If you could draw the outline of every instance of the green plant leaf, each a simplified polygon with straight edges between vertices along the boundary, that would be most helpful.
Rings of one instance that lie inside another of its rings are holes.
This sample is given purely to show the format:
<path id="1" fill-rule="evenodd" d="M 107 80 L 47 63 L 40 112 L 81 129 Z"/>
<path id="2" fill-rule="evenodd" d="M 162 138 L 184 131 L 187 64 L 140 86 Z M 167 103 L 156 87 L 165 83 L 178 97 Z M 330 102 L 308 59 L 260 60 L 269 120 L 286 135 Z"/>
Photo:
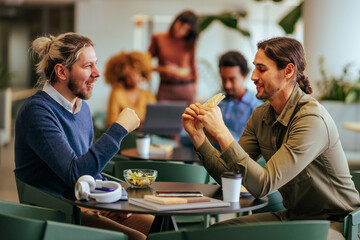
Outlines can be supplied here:
<path id="1" fill-rule="evenodd" d="M 213 16 L 204 15 L 199 17 L 199 27 L 201 33 L 203 31 L 214 21 L 215 17 Z"/>
<path id="2" fill-rule="evenodd" d="M 238 11 L 234 12 L 227 12 L 216 15 L 203 15 L 199 16 L 199 24 L 200 32 L 204 31 L 206 28 L 210 26 L 212 22 L 216 20 L 221 22 L 224 25 L 239 32 L 243 35 L 248 37 L 249 35 L 250 37 L 250 32 L 246 30 L 239 27 L 238 28 L 239 19 L 241 18 L 245 18 L 247 15 L 246 11 Z"/>
<path id="3" fill-rule="evenodd" d="M 238 22 L 237 18 L 233 18 L 224 16 L 220 16 L 216 18 L 218 20 L 226 26 L 231 28 L 236 29 L 237 27 Z"/>
<path id="4" fill-rule="evenodd" d="M 292 10 L 284 17 L 279 21 L 279 25 L 283 28 L 286 33 L 289 34 L 293 33 L 294 29 L 296 24 L 300 18 L 302 14 L 302 9 L 303 3 L 302 1 L 299 5 Z"/>
<path id="5" fill-rule="evenodd" d="M 347 95 L 345 99 L 345 103 L 348 103 L 346 104 L 356 102 L 357 99 L 357 95 L 356 91 L 351 90 Z"/>

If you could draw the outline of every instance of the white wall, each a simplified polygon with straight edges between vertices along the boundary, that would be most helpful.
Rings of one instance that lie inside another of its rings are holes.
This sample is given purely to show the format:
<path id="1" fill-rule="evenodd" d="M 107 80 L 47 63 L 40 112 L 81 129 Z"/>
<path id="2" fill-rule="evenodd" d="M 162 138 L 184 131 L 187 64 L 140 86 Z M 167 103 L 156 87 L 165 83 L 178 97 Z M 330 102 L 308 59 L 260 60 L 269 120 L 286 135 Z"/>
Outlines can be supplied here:
<path id="1" fill-rule="evenodd" d="M 359 74 L 360 58 L 359 59 L 358 47 L 360 40 L 360 32 L 358 28 L 360 21 L 360 14 L 358 14 L 360 7 L 360 1 L 356 0 L 348 0 L 344 1 L 332 0 L 306 0 L 304 6 L 303 13 L 305 26 L 304 41 L 308 65 L 307 72 L 310 80 L 314 82 L 321 80 L 319 65 L 319 58 L 324 57 L 324 67 L 328 76 L 340 76 L 345 65 L 351 63 L 350 74 L 351 78 L 358 78 Z"/>
<path id="2" fill-rule="evenodd" d="M 242 52 L 248 60 L 250 66 L 256 51 L 256 42 L 271 37 L 284 35 L 283 31 L 277 24 L 278 20 L 290 9 L 298 4 L 299 0 L 287 1 L 279 4 L 267 3 L 259 3 L 252 0 L 225 0 L 221 1 L 213 0 L 135 0 L 84 0 L 76 2 L 75 15 L 75 31 L 88 36 L 94 41 L 98 59 L 98 67 L 103 74 L 105 64 L 108 58 L 121 50 L 128 51 L 133 50 L 134 34 L 133 18 L 136 14 L 155 15 L 173 16 L 185 9 L 191 9 L 199 14 L 217 14 L 223 11 L 246 9 L 248 13 L 247 19 L 240 24 L 252 33 L 252 38 L 245 38 L 235 31 L 226 29 L 222 24 L 214 23 L 200 36 L 197 51 L 197 58 L 200 77 L 198 89 L 198 99 L 205 99 L 219 90 L 220 81 L 217 77 L 217 61 L 219 56 L 226 51 L 234 49 Z M 107 102 L 110 89 L 101 76 L 94 89 L 92 98 L 88 101 L 92 111 L 106 111 Z M 205 59 L 212 66 L 212 70 L 208 70 L 202 63 Z M 302 26 L 296 36 L 302 42 Z M 250 79 L 247 85 L 252 86 Z"/>

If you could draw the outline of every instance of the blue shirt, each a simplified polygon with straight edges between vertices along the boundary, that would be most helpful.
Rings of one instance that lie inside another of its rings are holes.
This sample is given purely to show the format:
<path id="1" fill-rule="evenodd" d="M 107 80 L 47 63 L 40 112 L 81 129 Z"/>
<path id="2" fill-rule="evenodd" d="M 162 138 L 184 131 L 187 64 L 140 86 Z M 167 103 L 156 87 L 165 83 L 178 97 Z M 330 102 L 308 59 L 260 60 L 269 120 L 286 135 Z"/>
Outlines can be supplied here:
<path id="1" fill-rule="evenodd" d="M 220 102 L 218 106 L 221 110 L 223 117 L 224 122 L 227 127 L 230 131 L 235 140 L 238 141 L 243 132 L 244 129 L 247 122 L 255 108 L 263 103 L 262 101 L 257 99 L 254 95 L 247 90 L 246 92 L 240 101 L 236 99 L 230 98 L 226 98 Z"/>
<path id="2" fill-rule="evenodd" d="M 113 123 L 107 131 L 93 144 L 93 125 L 90 110 L 85 101 L 83 101 L 80 110 L 74 114 L 69 111 L 51 97 L 45 91 L 39 91 L 34 95 L 27 99 L 19 111 L 15 127 L 15 174 L 20 180 L 48 191 L 59 194 L 65 191 L 72 191 L 78 178 L 83 175 L 90 175 L 97 178 L 101 177 L 100 173 L 110 159 L 118 152 L 121 140 L 129 133 L 119 124 Z"/>

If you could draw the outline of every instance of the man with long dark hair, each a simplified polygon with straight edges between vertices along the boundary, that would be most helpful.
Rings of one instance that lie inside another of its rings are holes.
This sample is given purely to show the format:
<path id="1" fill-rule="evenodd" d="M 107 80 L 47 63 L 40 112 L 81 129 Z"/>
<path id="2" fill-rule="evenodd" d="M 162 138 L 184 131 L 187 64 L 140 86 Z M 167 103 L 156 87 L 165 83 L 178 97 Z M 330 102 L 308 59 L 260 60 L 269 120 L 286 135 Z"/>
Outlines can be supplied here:
<path id="1" fill-rule="evenodd" d="M 183 124 L 191 139 L 202 162 L 212 177 L 221 185 L 221 174 L 230 171 L 240 171 L 243 177 L 242 183 L 254 197 L 260 198 L 276 190 L 281 193 L 285 210 L 274 212 L 260 213 L 228 220 L 215 225 L 220 226 L 255 222 L 301 220 L 327 220 L 331 221 L 328 239 L 345 239 L 342 234 L 344 217 L 360 206 L 359 194 L 356 190 L 349 171 L 347 160 L 343 151 L 335 123 L 325 108 L 315 99 L 311 96 L 312 90 L 309 80 L 304 74 L 306 63 L 303 46 L 296 40 L 284 37 L 271 39 L 258 43 L 258 49 L 253 63 L 255 67 L 251 77 L 256 87 L 258 99 L 267 99 L 267 102 L 256 108 L 246 125 L 243 134 L 237 143 L 223 122 L 220 109 L 216 106 L 210 106 L 204 107 L 200 104 L 193 104 L 185 110 L 182 119 Z M 220 145 L 220 151 L 212 147 L 205 135 L 204 128 Z M 267 162 L 264 168 L 255 162 L 262 155 Z"/>

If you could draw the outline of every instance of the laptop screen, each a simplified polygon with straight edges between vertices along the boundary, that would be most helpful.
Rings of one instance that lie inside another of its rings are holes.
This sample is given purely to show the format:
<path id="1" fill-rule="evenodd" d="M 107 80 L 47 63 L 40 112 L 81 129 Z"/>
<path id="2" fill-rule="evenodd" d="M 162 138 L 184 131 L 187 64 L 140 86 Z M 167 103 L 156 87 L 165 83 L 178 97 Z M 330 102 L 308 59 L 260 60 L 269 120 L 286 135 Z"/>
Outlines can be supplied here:
<path id="1" fill-rule="evenodd" d="M 182 128 L 181 117 L 185 110 L 187 106 L 185 102 L 162 102 L 164 103 L 149 104 L 147 105 L 146 114 L 142 129 L 143 132 L 146 133 L 156 134 L 166 136 L 173 136 L 181 133 Z"/>

